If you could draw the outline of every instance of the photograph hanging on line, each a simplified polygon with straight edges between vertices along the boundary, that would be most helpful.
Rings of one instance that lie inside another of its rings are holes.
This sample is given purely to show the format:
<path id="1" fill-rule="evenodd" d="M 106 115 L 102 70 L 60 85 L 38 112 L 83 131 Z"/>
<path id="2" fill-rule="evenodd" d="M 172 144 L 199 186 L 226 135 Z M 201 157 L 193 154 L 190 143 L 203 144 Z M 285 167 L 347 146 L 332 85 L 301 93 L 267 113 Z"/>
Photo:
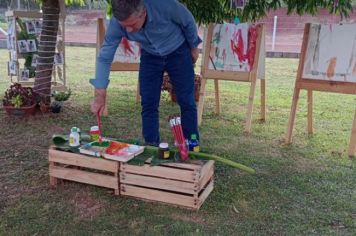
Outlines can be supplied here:
<path id="1" fill-rule="evenodd" d="M 18 51 L 21 53 L 25 53 L 29 52 L 27 50 L 27 44 L 26 40 L 20 40 L 17 42 L 18 46 Z"/>
<path id="2" fill-rule="evenodd" d="M 37 65 L 38 54 L 33 54 L 32 58 L 31 67 L 36 67 Z"/>
<path id="3" fill-rule="evenodd" d="M 15 61 L 9 61 L 8 64 L 8 75 L 17 75 L 17 62 Z"/>
<path id="4" fill-rule="evenodd" d="M 26 26 L 27 32 L 29 34 L 34 34 L 36 33 L 35 26 L 33 21 L 27 21 L 25 22 Z"/>
<path id="5" fill-rule="evenodd" d="M 16 50 L 11 50 L 10 52 L 10 56 L 11 60 L 17 60 L 18 58 L 17 59 L 17 54 Z"/>
<path id="6" fill-rule="evenodd" d="M 54 63 L 55 65 L 59 65 L 63 64 L 63 53 L 55 53 L 54 58 Z"/>
<path id="7" fill-rule="evenodd" d="M 35 39 L 30 39 L 32 40 L 27 40 L 27 52 L 36 52 L 37 50 L 36 43 Z"/>
<path id="8" fill-rule="evenodd" d="M 42 21 L 38 20 L 36 20 L 35 22 L 34 20 L 35 30 L 36 34 L 40 34 L 42 29 Z"/>
<path id="9" fill-rule="evenodd" d="M 20 76 L 20 79 L 23 81 L 28 81 L 29 77 L 29 70 L 27 69 L 20 69 L 20 74 L 19 72 Z"/>

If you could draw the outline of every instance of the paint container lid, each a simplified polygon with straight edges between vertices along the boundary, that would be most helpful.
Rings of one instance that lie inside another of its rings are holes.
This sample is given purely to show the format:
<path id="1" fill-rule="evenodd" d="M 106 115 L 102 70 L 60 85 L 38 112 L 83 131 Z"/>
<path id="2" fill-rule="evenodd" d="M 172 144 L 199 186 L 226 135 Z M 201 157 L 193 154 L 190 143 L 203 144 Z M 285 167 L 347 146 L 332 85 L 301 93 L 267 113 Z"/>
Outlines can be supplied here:
<path id="1" fill-rule="evenodd" d="M 80 129 L 76 127 L 72 127 L 71 130 L 71 132 L 80 132 Z"/>
<path id="2" fill-rule="evenodd" d="M 163 149 L 167 149 L 169 147 L 168 143 L 160 143 L 159 146 L 159 148 Z"/>
<path id="3" fill-rule="evenodd" d="M 93 131 L 98 131 L 99 129 L 99 127 L 97 126 L 92 126 L 90 129 L 90 131 L 95 132 Z"/>

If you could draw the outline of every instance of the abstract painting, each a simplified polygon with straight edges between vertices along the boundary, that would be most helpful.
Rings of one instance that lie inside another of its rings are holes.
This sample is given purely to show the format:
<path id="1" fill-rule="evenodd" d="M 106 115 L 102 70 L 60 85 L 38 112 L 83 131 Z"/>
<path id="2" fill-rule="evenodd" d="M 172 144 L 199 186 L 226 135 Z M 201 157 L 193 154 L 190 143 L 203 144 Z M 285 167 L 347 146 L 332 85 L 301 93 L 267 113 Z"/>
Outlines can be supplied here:
<path id="1" fill-rule="evenodd" d="M 324 80 L 329 81 L 356 82 L 356 24 L 311 24 L 305 58 L 303 74 L 303 78 L 308 79 Z"/>
<path id="2" fill-rule="evenodd" d="M 217 24 L 214 26 L 209 57 L 209 64 L 208 68 L 213 70 L 228 71 L 240 71 L 247 72 L 251 71 L 253 64 L 255 55 L 256 47 L 256 43 L 257 35 L 256 26 L 247 23 L 235 24 L 226 23 L 224 24 Z"/>

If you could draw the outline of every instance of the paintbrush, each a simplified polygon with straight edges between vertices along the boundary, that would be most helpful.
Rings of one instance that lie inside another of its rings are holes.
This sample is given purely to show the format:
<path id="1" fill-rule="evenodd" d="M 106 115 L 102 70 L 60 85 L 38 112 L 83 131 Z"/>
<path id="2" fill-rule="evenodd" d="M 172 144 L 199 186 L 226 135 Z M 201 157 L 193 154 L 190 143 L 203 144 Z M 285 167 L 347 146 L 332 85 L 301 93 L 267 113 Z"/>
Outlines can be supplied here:
<path id="1" fill-rule="evenodd" d="M 100 111 L 98 111 L 96 115 L 98 128 L 99 134 L 99 144 L 101 144 L 102 140 L 101 124 L 100 113 Z"/>

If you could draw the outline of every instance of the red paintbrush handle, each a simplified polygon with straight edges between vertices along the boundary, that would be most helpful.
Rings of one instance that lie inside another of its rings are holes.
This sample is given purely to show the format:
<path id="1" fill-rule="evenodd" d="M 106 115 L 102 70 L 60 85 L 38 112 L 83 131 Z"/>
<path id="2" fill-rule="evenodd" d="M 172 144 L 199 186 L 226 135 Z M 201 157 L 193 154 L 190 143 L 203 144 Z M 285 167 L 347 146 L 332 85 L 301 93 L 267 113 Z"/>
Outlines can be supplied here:
<path id="1" fill-rule="evenodd" d="M 97 120 L 98 128 L 99 136 L 99 140 L 98 140 L 100 144 L 102 140 L 101 126 L 100 111 L 98 111 L 96 116 Z"/>

